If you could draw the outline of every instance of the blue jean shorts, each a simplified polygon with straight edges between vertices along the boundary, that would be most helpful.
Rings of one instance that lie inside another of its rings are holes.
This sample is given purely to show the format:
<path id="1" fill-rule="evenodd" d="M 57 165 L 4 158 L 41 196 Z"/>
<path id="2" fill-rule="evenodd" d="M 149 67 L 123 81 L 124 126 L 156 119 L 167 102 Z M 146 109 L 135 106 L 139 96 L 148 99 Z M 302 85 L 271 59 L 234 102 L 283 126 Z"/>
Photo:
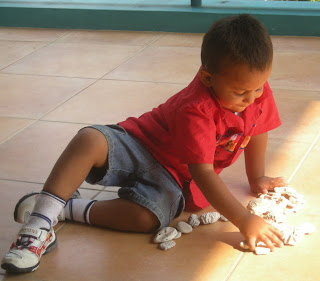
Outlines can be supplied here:
<path id="1" fill-rule="evenodd" d="M 108 162 L 105 168 L 92 168 L 87 177 L 86 181 L 91 184 L 97 184 L 105 186 L 120 186 L 118 193 L 120 198 L 132 201 L 147 208 L 156 215 L 160 223 L 160 229 L 168 225 L 172 220 L 180 215 L 184 209 L 185 203 L 181 188 L 173 177 L 151 154 L 146 148 L 133 137 L 126 132 L 125 129 L 118 125 L 95 125 L 88 127 L 98 130 L 105 136 L 108 143 Z"/>

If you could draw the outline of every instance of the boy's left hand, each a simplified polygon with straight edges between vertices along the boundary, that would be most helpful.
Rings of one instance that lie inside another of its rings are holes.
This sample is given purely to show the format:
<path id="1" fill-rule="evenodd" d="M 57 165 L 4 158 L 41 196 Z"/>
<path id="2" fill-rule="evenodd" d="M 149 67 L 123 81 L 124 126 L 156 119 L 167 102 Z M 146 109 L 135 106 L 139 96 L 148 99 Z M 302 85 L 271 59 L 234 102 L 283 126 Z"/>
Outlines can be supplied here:
<path id="1" fill-rule="evenodd" d="M 273 190 L 275 186 L 276 187 L 287 186 L 288 184 L 284 179 L 283 177 L 278 177 L 274 178 L 265 176 L 263 176 L 256 179 L 250 183 L 251 190 L 255 193 L 259 193 L 266 194 L 269 190 Z"/>

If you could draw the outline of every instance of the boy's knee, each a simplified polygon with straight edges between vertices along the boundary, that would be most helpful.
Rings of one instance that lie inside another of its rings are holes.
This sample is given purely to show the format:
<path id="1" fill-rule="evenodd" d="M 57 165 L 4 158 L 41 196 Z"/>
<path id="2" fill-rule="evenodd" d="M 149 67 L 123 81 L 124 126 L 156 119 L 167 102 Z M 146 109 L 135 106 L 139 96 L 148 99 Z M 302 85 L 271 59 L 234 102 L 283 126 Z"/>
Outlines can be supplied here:
<path id="1" fill-rule="evenodd" d="M 83 146 L 87 148 L 92 154 L 96 156 L 95 159 L 96 159 L 94 167 L 102 167 L 105 163 L 107 158 L 108 152 L 108 143 L 104 135 L 99 131 L 93 128 L 89 128 L 84 128 L 78 132 L 74 139 L 78 144 Z"/>
<path id="2" fill-rule="evenodd" d="M 142 207 L 141 206 L 141 210 L 137 215 L 137 217 L 136 226 L 139 232 L 150 233 L 154 232 L 155 231 L 159 228 L 160 223 L 156 215 L 146 208 Z"/>

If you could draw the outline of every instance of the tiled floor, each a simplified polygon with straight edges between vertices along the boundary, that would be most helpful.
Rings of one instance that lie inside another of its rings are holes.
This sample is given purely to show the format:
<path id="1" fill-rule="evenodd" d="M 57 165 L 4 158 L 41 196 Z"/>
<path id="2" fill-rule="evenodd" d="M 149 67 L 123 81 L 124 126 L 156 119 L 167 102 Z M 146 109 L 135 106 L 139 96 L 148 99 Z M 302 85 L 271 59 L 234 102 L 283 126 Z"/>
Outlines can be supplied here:
<path id="1" fill-rule="evenodd" d="M 200 64 L 200 49 L 202 34 L 174 34 L 150 32 L 79 31 L 63 30 L 16 29 L 0 28 L 0 35 L 0 207 L 0 252 L 1 258 L 7 250 L 19 228 L 12 216 L 14 205 L 20 197 L 31 190 L 40 190 L 55 161 L 73 135 L 86 124 L 119 122 L 130 116 L 137 116 L 158 105 L 187 85 L 194 76 Z M 13 276 L 0 271 L 0 280 L 65 280 L 155 281 L 160 280 L 184 281 L 235 280 L 317 280 L 320 263 L 320 237 L 318 232 L 305 238 L 298 246 L 279 249 L 267 256 L 259 256 L 241 251 L 238 246 L 243 237 L 231 223 L 218 222 L 214 225 L 202 226 L 177 241 L 177 246 L 169 251 L 163 252 L 151 243 L 152 235 L 116 232 L 73 223 L 59 224 L 57 228 L 59 246 L 53 253 L 42 258 L 40 267 L 35 273 Z M 273 37 L 275 52 L 274 67 L 270 81 L 283 123 L 282 127 L 270 133 L 267 162 L 267 173 L 272 176 L 284 175 L 298 191 L 306 196 L 307 206 L 298 214 L 291 216 L 291 221 L 297 223 L 307 220 L 320 227 L 319 187 L 320 149 L 319 131 L 320 125 L 320 38 Z M 244 205 L 253 197 L 249 192 L 244 170 L 243 157 L 222 173 L 222 177 Z M 85 198 L 116 198 L 116 187 L 105 188 L 83 184 L 80 191 Z M 186 219 L 190 214 L 184 213 L 180 219 Z"/>

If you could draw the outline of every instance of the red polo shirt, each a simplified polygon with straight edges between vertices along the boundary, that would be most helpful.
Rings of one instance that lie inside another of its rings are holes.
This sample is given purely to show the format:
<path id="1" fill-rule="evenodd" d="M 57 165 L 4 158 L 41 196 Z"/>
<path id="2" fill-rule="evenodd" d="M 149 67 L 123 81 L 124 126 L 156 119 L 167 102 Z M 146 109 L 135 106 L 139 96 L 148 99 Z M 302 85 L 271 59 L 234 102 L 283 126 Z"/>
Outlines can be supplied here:
<path id="1" fill-rule="evenodd" d="M 210 89 L 204 86 L 197 74 L 193 81 L 184 89 L 159 106 L 137 118 L 130 117 L 125 121 L 118 123 L 129 133 L 141 142 L 160 163 L 169 171 L 184 190 L 184 194 L 186 198 L 186 210 L 192 210 L 209 206 L 207 201 L 192 179 L 188 169 L 188 164 L 205 163 L 213 163 L 215 172 L 219 174 L 223 169 L 235 162 L 252 136 L 266 132 L 275 128 L 281 124 L 276 106 L 268 83 L 264 84 L 263 94 L 244 110 L 241 117 L 236 115 L 232 112 L 223 108 Z"/>

